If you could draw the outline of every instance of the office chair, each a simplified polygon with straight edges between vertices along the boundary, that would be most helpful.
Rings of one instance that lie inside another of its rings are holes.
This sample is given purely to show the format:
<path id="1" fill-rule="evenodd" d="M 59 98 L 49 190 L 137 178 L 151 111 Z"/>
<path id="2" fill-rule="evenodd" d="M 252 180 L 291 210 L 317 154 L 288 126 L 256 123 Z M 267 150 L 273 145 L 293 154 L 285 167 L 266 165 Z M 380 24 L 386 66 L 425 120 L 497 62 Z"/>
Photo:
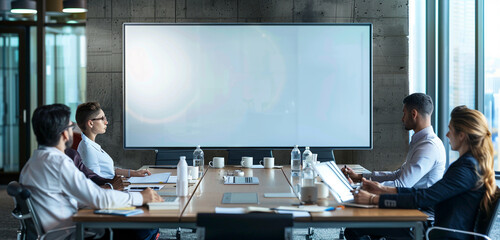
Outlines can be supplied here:
<path id="1" fill-rule="evenodd" d="M 197 216 L 197 226 L 201 228 L 198 231 L 198 238 L 207 240 L 216 239 L 292 239 L 293 218 L 291 214 L 260 213 L 238 214 L 226 214 L 200 213 Z"/>
<path id="2" fill-rule="evenodd" d="M 431 231 L 444 231 L 457 233 L 466 235 L 470 235 L 477 239 L 481 239 L 492 240 L 488 235 L 489 235 L 496 220 L 498 213 L 500 202 L 499 200 L 500 196 L 500 188 L 497 187 L 494 200 L 490 203 L 490 207 L 491 211 L 487 212 L 480 208 L 475 221 L 475 225 L 474 232 L 464 231 L 455 229 L 440 227 L 433 227 L 429 228 L 426 232 L 426 239 L 430 240 L 431 239 L 438 239 L 431 236 Z"/>
<path id="3" fill-rule="evenodd" d="M 13 181 L 8 184 L 7 191 L 10 196 L 13 197 L 15 204 L 15 208 L 12 212 L 13 217 L 17 219 L 20 223 L 20 227 L 17 232 L 17 240 L 35 239 L 40 240 L 47 239 L 51 239 L 50 235 L 56 233 L 68 236 L 75 230 L 75 226 L 57 229 L 45 232 L 35 211 L 31 199 L 31 192 L 16 181 Z"/>

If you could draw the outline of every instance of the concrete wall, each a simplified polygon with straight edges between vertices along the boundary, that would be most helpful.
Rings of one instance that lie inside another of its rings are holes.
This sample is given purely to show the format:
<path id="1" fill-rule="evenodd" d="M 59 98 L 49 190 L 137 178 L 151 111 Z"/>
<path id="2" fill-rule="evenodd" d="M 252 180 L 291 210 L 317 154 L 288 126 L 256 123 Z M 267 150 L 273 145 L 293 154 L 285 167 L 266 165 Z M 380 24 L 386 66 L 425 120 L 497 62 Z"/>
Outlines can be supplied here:
<path id="1" fill-rule="evenodd" d="M 96 139 L 115 161 L 118 167 L 137 168 L 144 164 L 153 164 L 155 156 L 154 151 L 123 150 L 122 113 L 122 23 L 127 22 L 299 22 L 369 22 L 373 24 L 373 75 L 374 147 L 373 151 L 336 151 L 337 162 L 345 163 L 359 163 L 370 169 L 395 169 L 403 162 L 408 148 L 408 134 L 402 127 L 401 121 L 402 111 L 402 100 L 408 93 L 408 4 L 405 0 L 267 0 L 138 0 L 88 0 L 87 29 L 88 44 L 87 101 L 100 101 L 109 120 L 108 132 Z M 289 150 L 276 153 L 277 161 L 288 162 Z"/>

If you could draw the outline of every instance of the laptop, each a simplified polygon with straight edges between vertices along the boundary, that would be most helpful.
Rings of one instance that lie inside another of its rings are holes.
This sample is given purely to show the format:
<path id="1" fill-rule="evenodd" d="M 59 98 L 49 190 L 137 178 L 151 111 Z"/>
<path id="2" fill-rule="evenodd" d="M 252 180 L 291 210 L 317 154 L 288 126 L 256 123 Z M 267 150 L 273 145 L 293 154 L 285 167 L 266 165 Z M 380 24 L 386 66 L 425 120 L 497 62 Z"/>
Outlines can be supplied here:
<path id="1" fill-rule="evenodd" d="M 323 181 L 328 187 L 330 192 L 340 206 L 341 205 L 354 207 L 369 208 L 374 208 L 378 205 L 372 205 L 360 204 L 354 203 L 354 197 L 351 191 L 354 190 L 353 189 L 346 177 L 338 167 L 334 161 L 327 162 L 323 162 L 313 165 L 313 167 Z"/>
<path id="2" fill-rule="evenodd" d="M 229 185 L 257 185 L 259 184 L 259 180 L 258 177 L 251 177 L 233 176 L 226 176 L 224 179 L 224 184 Z"/>

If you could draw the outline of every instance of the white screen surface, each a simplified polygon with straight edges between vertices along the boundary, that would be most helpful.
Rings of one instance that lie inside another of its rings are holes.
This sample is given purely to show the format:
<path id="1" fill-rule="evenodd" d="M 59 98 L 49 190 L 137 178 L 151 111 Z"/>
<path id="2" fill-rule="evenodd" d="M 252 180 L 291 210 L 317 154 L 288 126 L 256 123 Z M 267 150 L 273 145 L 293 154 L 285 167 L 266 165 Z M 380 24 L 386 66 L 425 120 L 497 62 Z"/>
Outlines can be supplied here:
<path id="1" fill-rule="evenodd" d="M 372 148 L 371 110 L 371 25 L 327 25 L 321 24 L 303 25 L 207 25 L 124 24 L 124 144 L 126 148 L 192 147 L 199 144 L 205 147 L 289 147 L 295 145 L 318 147 L 351 148 Z"/>

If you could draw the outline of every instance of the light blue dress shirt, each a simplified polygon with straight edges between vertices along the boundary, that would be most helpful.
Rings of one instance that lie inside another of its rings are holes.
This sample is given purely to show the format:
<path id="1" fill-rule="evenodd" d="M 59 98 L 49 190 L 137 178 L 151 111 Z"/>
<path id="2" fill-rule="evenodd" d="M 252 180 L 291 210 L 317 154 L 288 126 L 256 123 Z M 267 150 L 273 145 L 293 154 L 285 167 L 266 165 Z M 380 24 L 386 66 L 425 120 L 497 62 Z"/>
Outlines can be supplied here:
<path id="1" fill-rule="evenodd" d="M 405 161 L 401 167 L 395 171 L 390 172 L 386 171 L 375 171 L 370 174 L 362 174 L 365 178 L 380 182 L 385 186 L 401 187 L 412 188 L 410 187 L 421 188 L 427 188 L 431 186 L 442 178 L 445 170 L 446 152 L 443 143 L 434 132 L 432 126 L 429 126 L 414 134 L 410 143 L 410 147 Z"/>
<path id="2" fill-rule="evenodd" d="M 114 163 L 112 159 L 101 147 L 101 146 L 87 137 L 82 132 L 82 139 L 77 149 L 81 157 L 84 164 L 90 169 L 100 176 L 104 178 L 112 179 L 115 176 Z"/>

